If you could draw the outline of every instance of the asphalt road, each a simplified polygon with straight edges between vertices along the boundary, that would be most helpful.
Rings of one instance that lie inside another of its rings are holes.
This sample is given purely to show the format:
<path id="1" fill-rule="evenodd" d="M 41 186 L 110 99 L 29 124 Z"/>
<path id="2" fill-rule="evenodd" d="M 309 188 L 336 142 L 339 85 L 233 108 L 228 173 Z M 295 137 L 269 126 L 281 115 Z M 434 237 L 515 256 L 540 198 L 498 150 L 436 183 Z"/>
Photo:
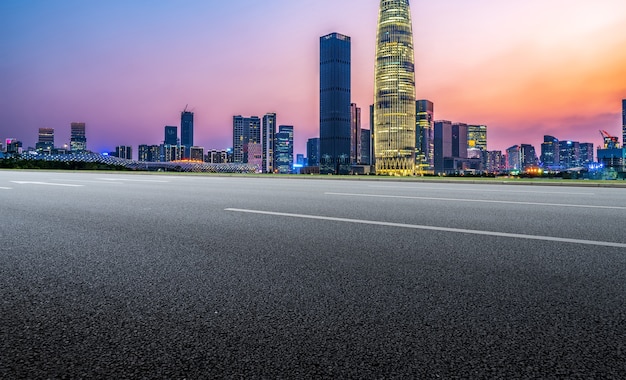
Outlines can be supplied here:
<path id="1" fill-rule="evenodd" d="M 171 379 L 236 378 L 508 378 L 626 379 L 626 189 L 353 181 L 301 179 L 138 175 L 134 174 L 0 171 L 0 378 L 166 378 Z"/>

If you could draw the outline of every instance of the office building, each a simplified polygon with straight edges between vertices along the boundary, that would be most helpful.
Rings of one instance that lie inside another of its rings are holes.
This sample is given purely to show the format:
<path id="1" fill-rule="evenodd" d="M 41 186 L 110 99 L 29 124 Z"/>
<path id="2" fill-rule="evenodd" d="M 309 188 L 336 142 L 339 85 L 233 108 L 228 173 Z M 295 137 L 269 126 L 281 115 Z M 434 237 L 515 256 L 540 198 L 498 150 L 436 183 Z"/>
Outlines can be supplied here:
<path id="1" fill-rule="evenodd" d="M 179 141 L 177 135 L 177 127 L 175 126 L 165 126 L 164 143 L 164 144 L 173 146 L 178 145 Z"/>
<path id="2" fill-rule="evenodd" d="M 160 151 L 159 155 L 160 157 L 160 161 L 163 162 L 180 161 L 182 158 L 182 152 L 183 148 L 177 145 L 173 145 L 161 144 L 160 147 Z"/>
<path id="3" fill-rule="evenodd" d="M 187 159 L 190 158 L 190 149 L 194 144 L 194 113 L 188 111 L 185 107 L 185 110 L 181 112 L 181 134 L 180 143 L 183 148 L 183 158 Z"/>
<path id="4" fill-rule="evenodd" d="M 130 146 L 126 146 L 122 145 L 120 146 L 116 146 L 115 151 L 113 155 L 116 157 L 125 159 L 132 160 L 132 147 Z"/>
<path id="5" fill-rule="evenodd" d="M 448 157 L 452 157 L 452 122 L 445 120 L 434 122 L 434 170 L 437 174 L 445 172 L 444 167 L 444 158 Z"/>
<path id="6" fill-rule="evenodd" d="M 416 100 L 416 165 L 418 165 L 417 173 L 433 172 L 434 168 L 434 103 L 428 100 Z"/>
<path id="7" fill-rule="evenodd" d="M 580 166 L 580 146 L 579 142 L 573 141 L 559 141 L 559 161 L 561 168 L 566 169 L 574 168 Z"/>
<path id="8" fill-rule="evenodd" d="M 514 145 L 506 150 L 506 169 L 509 171 L 522 171 L 522 156 L 521 147 L 518 145 Z"/>
<path id="9" fill-rule="evenodd" d="M 85 123 L 81 122 L 72 122 L 71 127 L 70 150 L 74 153 L 81 153 L 86 151 L 87 149 L 86 131 L 86 127 Z"/>
<path id="10" fill-rule="evenodd" d="M 371 155 L 372 157 L 371 148 L 372 144 L 371 143 L 371 134 L 369 129 L 361 129 L 361 163 L 364 165 L 371 165 Z"/>
<path id="11" fill-rule="evenodd" d="M 537 157 L 535 147 L 529 144 L 521 144 L 520 148 L 520 152 L 522 161 L 521 167 L 524 169 L 535 166 L 537 166 Z"/>
<path id="12" fill-rule="evenodd" d="M 559 140 L 553 136 L 548 135 L 544 135 L 544 140 L 541 146 L 541 154 L 540 158 L 541 164 L 545 169 L 557 169 L 560 165 L 560 147 Z"/>
<path id="13" fill-rule="evenodd" d="M 160 145 L 148 145 L 144 144 L 138 146 L 138 161 L 145 162 L 160 162 Z"/>
<path id="14" fill-rule="evenodd" d="M 262 121 L 262 134 L 261 138 L 263 146 L 262 153 L 262 173 L 274 173 L 274 148 L 276 128 L 276 113 L 269 113 L 264 115 Z"/>
<path id="15" fill-rule="evenodd" d="M 312 138 L 307 140 L 307 156 L 308 166 L 319 166 L 320 138 Z"/>
<path id="16" fill-rule="evenodd" d="M 252 159 L 256 160 L 256 156 L 262 155 L 261 137 L 261 119 L 256 116 L 246 117 L 240 116 L 233 116 L 233 158 L 235 163 L 249 163 L 250 154 L 249 153 L 251 148 L 253 152 Z M 261 168 L 262 160 L 259 164 L 259 168 Z M 260 155 L 257 154 L 259 150 L 261 151 Z"/>
<path id="17" fill-rule="evenodd" d="M 416 126 L 415 79 L 414 66 L 414 50 L 411 17 L 408 0 L 381 0 L 380 5 L 377 32 L 375 72 L 375 81 L 374 134 L 376 162 L 376 173 L 386 175 L 411 175 L 415 174 Z"/>
<path id="18" fill-rule="evenodd" d="M 36 147 L 37 151 L 50 153 L 54 148 L 54 128 L 39 128 L 38 137 L 38 142 L 36 143 Z"/>
<path id="19" fill-rule="evenodd" d="M 320 174 L 348 174 L 351 169 L 351 41 L 350 37 L 337 33 L 333 33 L 320 37 Z"/>
<path id="20" fill-rule="evenodd" d="M 579 162 L 581 166 L 585 166 L 594 162 L 594 156 L 595 158 L 594 151 L 594 144 L 592 143 L 580 143 L 579 148 L 580 146 L 580 153 Z"/>
<path id="21" fill-rule="evenodd" d="M 463 123 L 452 123 L 452 156 L 459 158 L 468 158 L 467 147 L 468 149 L 468 139 L 467 141 L 468 133 L 468 125 Z"/>
<path id="22" fill-rule="evenodd" d="M 487 151 L 486 170 L 489 173 L 498 173 L 502 172 L 506 169 L 506 165 L 501 151 Z"/>
<path id="23" fill-rule="evenodd" d="M 293 126 L 280 126 L 277 135 L 276 133 L 275 150 L 275 164 L 276 172 L 280 174 L 288 174 L 292 172 L 294 155 L 293 148 L 293 142 L 294 130 Z"/>
<path id="24" fill-rule="evenodd" d="M 351 163 L 352 165 L 361 163 L 361 146 L 362 142 L 361 139 L 361 109 L 356 104 L 352 103 L 350 107 L 351 109 L 351 152 L 350 150 L 351 158 Z"/>

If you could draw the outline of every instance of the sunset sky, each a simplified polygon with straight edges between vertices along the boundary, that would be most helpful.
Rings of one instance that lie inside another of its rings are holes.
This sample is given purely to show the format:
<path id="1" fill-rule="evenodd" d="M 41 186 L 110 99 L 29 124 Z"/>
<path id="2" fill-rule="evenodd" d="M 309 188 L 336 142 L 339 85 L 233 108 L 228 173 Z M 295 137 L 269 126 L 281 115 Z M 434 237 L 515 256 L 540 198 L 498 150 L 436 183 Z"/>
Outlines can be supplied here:
<path id="1" fill-rule="evenodd" d="M 195 113 L 195 144 L 210 149 L 223 149 L 232 146 L 232 115 L 246 116 L 277 112 L 278 124 L 295 125 L 296 153 L 306 153 L 306 139 L 319 136 L 319 37 L 335 31 L 352 37 L 352 98 L 363 110 L 363 128 L 369 128 L 369 105 L 373 103 L 374 49 L 379 0 L 169 0 L 1 0 L 0 5 L 0 138 L 16 137 L 27 146 L 34 146 L 39 127 L 55 128 L 57 147 L 69 142 L 70 122 L 81 121 L 87 124 L 88 149 L 100 152 L 113 150 L 116 145 L 133 145 L 162 143 L 164 125 L 180 125 L 180 113 L 187 104 Z M 514 144 L 531 143 L 538 149 L 544 134 L 600 145 L 599 128 L 621 136 L 621 99 L 626 97 L 626 0 L 415 0 L 411 2 L 416 52 L 417 97 L 435 102 L 435 118 L 488 126 L 488 149 L 501 151 Z"/>

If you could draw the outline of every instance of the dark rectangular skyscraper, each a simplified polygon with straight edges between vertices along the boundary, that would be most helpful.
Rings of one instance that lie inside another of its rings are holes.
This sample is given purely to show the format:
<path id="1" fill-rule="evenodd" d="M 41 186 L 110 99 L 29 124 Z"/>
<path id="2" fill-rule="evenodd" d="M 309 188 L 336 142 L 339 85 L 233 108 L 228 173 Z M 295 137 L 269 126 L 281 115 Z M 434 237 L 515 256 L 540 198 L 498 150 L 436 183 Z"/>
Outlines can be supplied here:
<path id="1" fill-rule="evenodd" d="M 453 143 L 452 134 L 452 123 L 449 121 L 436 121 L 434 124 L 434 167 L 435 173 L 440 173 L 444 172 L 444 159 L 453 156 L 452 147 Z"/>
<path id="2" fill-rule="evenodd" d="M 320 138 L 312 138 L 307 140 L 307 154 L 308 166 L 319 166 L 319 160 Z"/>
<path id="3" fill-rule="evenodd" d="M 416 100 L 416 156 L 418 168 L 420 173 L 434 170 L 434 158 L 433 154 L 434 148 L 433 142 L 434 118 L 434 103 L 428 100 Z"/>
<path id="4" fill-rule="evenodd" d="M 625 147 L 626 149 L 626 99 L 623 99 L 622 102 L 622 122 L 623 134 L 622 147 Z"/>
<path id="5" fill-rule="evenodd" d="M 254 155 L 262 156 L 261 137 L 261 119 L 256 116 L 249 117 L 237 116 L 233 116 L 233 162 L 238 163 L 250 163 L 251 154 L 249 154 L 252 149 Z M 260 167 L 262 164 L 262 159 L 259 165 Z"/>
<path id="6" fill-rule="evenodd" d="M 183 157 L 187 159 L 191 158 L 190 157 L 190 149 L 194 144 L 194 113 L 185 110 L 181 112 L 181 144 L 184 148 L 184 153 Z"/>
<path id="7" fill-rule="evenodd" d="M 622 99 L 622 147 L 626 149 L 626 99 Z"/>
<path id="8" fill-rule="evenodd" d="M 177 145 L 178 141 L 177 132 L 177 127 L 175 126 L 165 126 L 164 143 L 165 145 L 169 145 L 173 146 Z"/>
<path id="9" fill-rule="evenodd" d="M 351 42 L 350 37 L 337 33 L 333 33 L 320 38 L 320 174 L 348 174 L 351 169 L 350 155 L 351 149 Z"/>
<path id="10" fill-rule="evenodd" d="M 50 152 L 54 147 L 54 129 L 50 128 L 39 128 L 38 141 L 36 145 L 36 150 L 46 151 Z"/>

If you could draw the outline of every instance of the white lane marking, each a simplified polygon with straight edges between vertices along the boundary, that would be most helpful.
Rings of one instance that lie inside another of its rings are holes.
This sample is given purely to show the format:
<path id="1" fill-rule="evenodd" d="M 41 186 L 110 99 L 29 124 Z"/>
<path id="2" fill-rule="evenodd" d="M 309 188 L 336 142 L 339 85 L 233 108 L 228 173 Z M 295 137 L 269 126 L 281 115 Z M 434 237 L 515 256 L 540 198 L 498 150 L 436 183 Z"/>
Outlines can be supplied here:
<path id="1" fill-rule="evenodd" d="M 598 246 L 611 247 L 626 248 L 626 243 L 607 242 L 546 236 L 508 233 L 500 232 L 476 230 L 453 228 L 397 223 L 355 219 L 311 215 L 264 211 L 257 210 L 230 208 L 226 208 L 225 211 L 243 213 L 288 217 L 307 219 L 331 221 L 360 224 L 384 226 L 433 231 L 447 232 L 488 236 L 533 240 L 557 242 Z"/>
<path id="2" fill-rule="evenodd" d="M 13 188 L 7 187 L 0 187 L 1 190 L 10 190 Z"/>
<path id="3" fill-rule="evenodd" d="M 464 191 L 485 192 L 508 193 L 517 193 L 540 194 L 563 195 L 575 195 L 594 196 L 596 193 L 567 192 L 563 192 L 559 191 L 555 192 L 547 191 L 532 191 L 510 190 L 493 190 L 478 188 L 460 188 L 452 187 L 448 188 L 436 187 L 431 187 L 423 186 L 425 187 L 411 186 L 381 186 L 371 185 L 367 187 L 376 188 L 389 188 L 400 189 L 415 190 L 413 189 L 422 190 L 430 190 L 457 191 Z"/>
<path id="4" fill-rule="evenodd" d="M 84 187 L 84 185 L 71 184 L 53 183 L 46 182 L 28 181 L 10 181 L 13 183 L 19 184 L 21 185 L 25 184 L 42 185 L 53 186 L 72 187 Z"/>
<path id="5" fill-rule="evenodd" d="M 381 198 L 404 199 L 429 200 L 438 201 L 468 202 L 469 203 L 489 203 L 506 204 L 529 205 L 541 206 L 564 207 L 582 208 L 605 209 L 626 210 L 626 207 L 614 206 L 579 205 L 571 204 L 546 203 L 536 202 L 505 201 L 491 200 L 466 199 L 446 198 L 427 197 L 409 196 L 380 195 L 374 194 L 339 193 L 330 192 L 326 192 L 325 195 L 345 196 L 362 197 Z"/>
<path id="6" fill-rule="evenodd" d="M 171 181 L 159 180 L 144 180 L 132 179 L 112 178 L 98 178 L 98 180 L 116 182 L 139 182 L 160 183 L 168 183 Z"/>
<path id="7" fill-rule="evenodd" d="M 103 184 L 105 183 L 110 184 L 121 185 L 121 183 L 109 181 L 105 181 L 87 180 L 80 180 L 62 179 L 51 179 L 54 181 L 76 182 L 83 183 L 90 183 Z"/>

